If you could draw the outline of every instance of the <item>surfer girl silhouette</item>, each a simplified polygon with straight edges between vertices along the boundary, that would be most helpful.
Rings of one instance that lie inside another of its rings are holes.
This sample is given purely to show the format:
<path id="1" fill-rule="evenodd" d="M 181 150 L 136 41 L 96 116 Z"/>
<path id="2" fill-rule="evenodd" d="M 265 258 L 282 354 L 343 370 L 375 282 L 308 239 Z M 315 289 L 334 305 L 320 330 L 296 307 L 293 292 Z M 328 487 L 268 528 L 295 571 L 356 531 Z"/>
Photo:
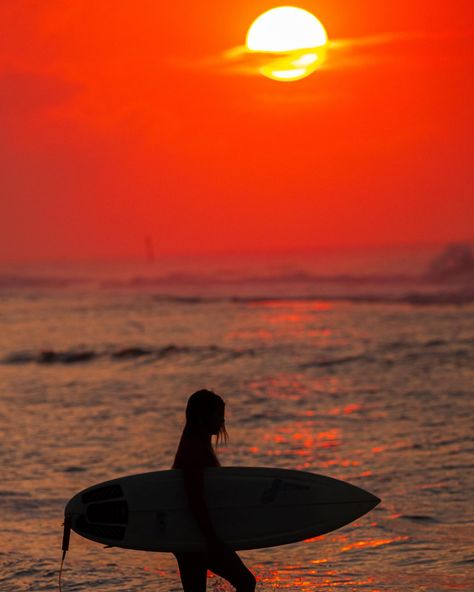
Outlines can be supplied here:
<path id="1" fill-rule="evenodd" d="M 209 570 L 228 581 L 239 592 L 254 592 L 256 583 L 255 577 L 248 569 L 234 550 L 221 540 L 214 529 L 204 497 L 204 471 L 205 467 L 220 466 L 212 442 L 212 436 L 216 435 L 216 445 L 221 440 L 227 441 L 227 434 L 225 426 L 225 403 L 220 396 L 209 390 L 198 390 L 188 398 L 186 410 L 186 420 L 172 468 L 182 469 L 185 489 L 191 511 L 207 542 L 207 550 L 196 552 L 175 552 L 184 592 L 206 592 L 207 572 Z"/>

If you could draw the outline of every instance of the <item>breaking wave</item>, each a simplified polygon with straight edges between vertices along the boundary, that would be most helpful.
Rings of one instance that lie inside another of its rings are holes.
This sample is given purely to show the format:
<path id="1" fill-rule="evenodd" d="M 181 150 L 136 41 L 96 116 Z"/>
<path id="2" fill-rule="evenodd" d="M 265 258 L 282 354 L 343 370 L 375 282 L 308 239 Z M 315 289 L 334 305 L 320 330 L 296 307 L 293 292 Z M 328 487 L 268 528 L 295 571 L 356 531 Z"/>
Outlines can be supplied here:
<path id="1" fill-rule="evenodd" d="M 116 361 L 132 360 L 141 358 L 153 361 L 181 355 L 191 355 L 207 359 L 214 357 L 223 360 L 235 359 L 239 357 L 255 355 L 255 351 L 251 349 L 236 349 L 220 347 L 216 345 L 202 346 L 178 346 L 172 344 L 157 348 L 151 348 L 135 346 L 125 347 L 109 350 L 84 349 L 79 347 L 66 350 L 54 350 L 26 351 L 12 352 L 2 359 L 3 364 L 27 364 L 34 363 L 44 365 L 67 364 L 82 364 L 101 359 Z"/>

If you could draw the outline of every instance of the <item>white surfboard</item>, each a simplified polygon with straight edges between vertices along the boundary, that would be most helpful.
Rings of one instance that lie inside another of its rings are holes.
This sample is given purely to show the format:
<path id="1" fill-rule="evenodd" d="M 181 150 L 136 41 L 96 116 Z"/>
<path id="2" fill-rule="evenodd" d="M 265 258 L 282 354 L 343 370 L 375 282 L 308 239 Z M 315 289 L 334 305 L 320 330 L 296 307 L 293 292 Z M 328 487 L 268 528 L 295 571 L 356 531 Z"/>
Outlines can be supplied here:
<path id="1" fill-rule="evenodd" d="M 214 527 L 221 539 L 235 550 L 262 548 L 290 543 L 314 537 L 336 529 L 351 522 L 373 509 L 380 501 L 377 497 L 349 483 L 324 476 L 301 471 L 273 468 L 241 467 L 220 467 L 205 469 L 205 495 Z M 81 536 L 106 545 L 131 549 L 166 552 L 181 551 L 196 551 L 205 549 L 205 541 L 189 509 L 180 470 L 167 470 L 123 477 L 92 486 L 75 495 L 67 504 L 64 514 L 70 518 L 73 530 Z"/>

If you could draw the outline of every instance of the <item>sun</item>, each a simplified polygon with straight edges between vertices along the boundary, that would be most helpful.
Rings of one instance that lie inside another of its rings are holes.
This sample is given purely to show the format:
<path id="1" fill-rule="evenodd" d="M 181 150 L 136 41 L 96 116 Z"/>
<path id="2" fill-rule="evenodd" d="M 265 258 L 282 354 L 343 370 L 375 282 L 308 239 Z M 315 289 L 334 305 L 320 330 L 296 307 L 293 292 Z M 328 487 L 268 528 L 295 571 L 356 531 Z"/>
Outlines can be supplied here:
<path id="1" fill-rule="evenodd" d="M 274 80 L 285 81 L 292 81 L 301 79 L 309 75 L 317 69 L 324 59 L 328 39 L 326 31 L 321 22 L 311 13 L 303 9 L 291 6 L 281 6 L 269 10 L 262 14 L 253 22 L 248 31 L 246 41 L 247 51 L 271 54 L 268 61 L 260 68 L 260 72 L 265 76 Z"/>

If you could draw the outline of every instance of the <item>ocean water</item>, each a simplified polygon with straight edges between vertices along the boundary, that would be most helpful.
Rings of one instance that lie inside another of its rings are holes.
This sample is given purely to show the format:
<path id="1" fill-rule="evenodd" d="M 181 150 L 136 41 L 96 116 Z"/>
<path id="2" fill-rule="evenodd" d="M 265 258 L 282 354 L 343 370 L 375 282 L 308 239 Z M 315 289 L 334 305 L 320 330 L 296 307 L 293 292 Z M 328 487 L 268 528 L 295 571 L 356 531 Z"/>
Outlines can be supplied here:
<path id="1" fill-rule="evenodd" d="M 57 590 L 64 505 L 74 493 L 92 484 L 122 475 L 169 468 L 181 433 L 187 397 L 198 388 L 211 388 L 225 398 L 229 444 L 217 451 L 223 465 L 280 467 L 307 470 L 346 480 L 377 494 L 383 502 L 372 512 L 344 528 L 311 541 L 239 553 L 258 579 L 257 590 L 414 591 L 474 590 L 473 505 L 473 452 L 474 302 L 470 261 L 460 270 L 432 273 L 438 248 L 295 254 L 267 257 L 178 258 L 148 262 L 5 264 L 0 267 L 0 420 L 2 475 L 0 486 L 0 590 L 9 591 Z M 73 533 L 63 573 L 63 590 L 178 591 L 181 587 L 173 555 L 104 548 Z M 232 589 L 219 578 L 210 577 L 208 590 L 220 591 Z"/>

